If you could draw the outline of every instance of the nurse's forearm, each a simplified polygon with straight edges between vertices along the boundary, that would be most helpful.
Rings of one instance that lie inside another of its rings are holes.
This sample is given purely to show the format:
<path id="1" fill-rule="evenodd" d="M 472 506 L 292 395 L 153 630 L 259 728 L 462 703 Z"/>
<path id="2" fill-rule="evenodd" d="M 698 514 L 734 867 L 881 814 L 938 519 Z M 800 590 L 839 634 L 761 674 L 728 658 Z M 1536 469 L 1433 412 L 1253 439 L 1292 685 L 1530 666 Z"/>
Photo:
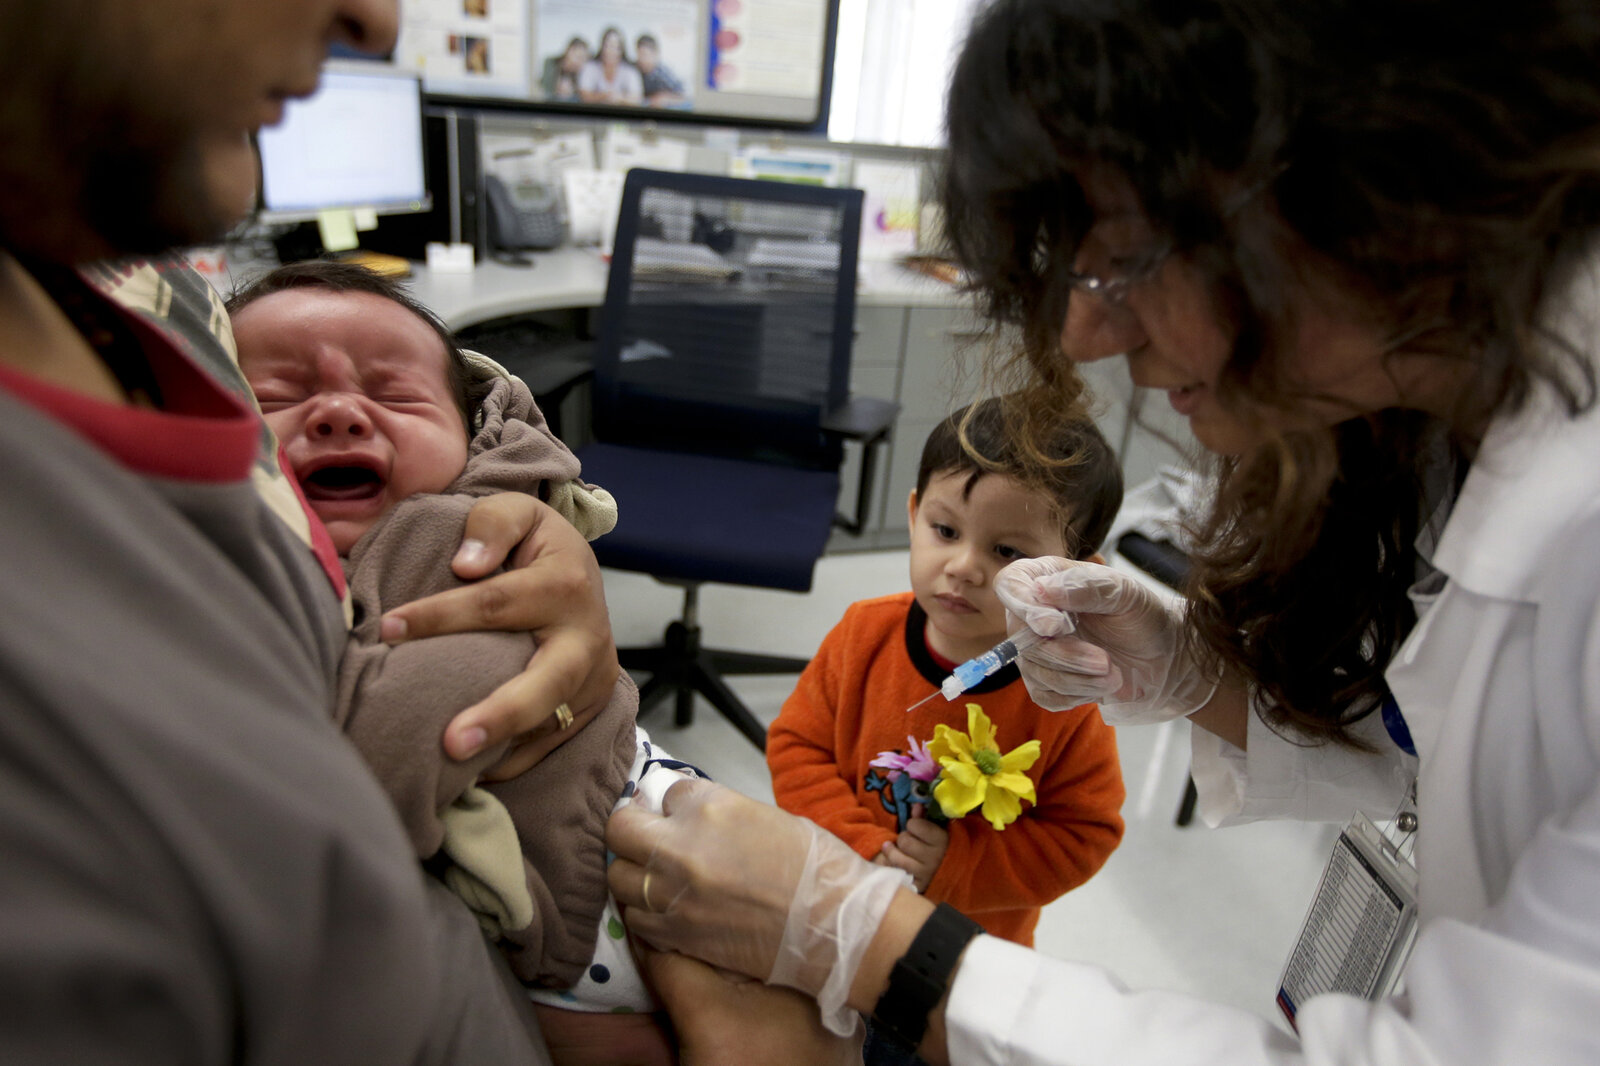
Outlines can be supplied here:
<path id="1" fill-rule="evenodd" d="M 864 1015 L 870 1016 L 887 987 L 895 963 L 906 953 L 920 929 L 935 909 L 932 903 L 909 890 L 902 890 L 896 896 L 872 940 L 857 972 L 849 998 L 849 1005 Z M 927 1031 L 916 1053 L 931 1066 L 948 1066 L 948 1056 L 944 1018 L 948 989 L 946 995 L 929 1014 Z M 959 961 L 949 976 L 951 984 L 959 967 Z"/>
<path id="2" fill-rule="evenodd" d="M 1226 678 L 1217 688 L 1211 699 L 1198 710 L 1187 716 L 1192 723 L 1213 733 L 1241 750 L 1247 750 L 1249 705 L 1248 690 L 1244 685 L 1231 678 Z"/>

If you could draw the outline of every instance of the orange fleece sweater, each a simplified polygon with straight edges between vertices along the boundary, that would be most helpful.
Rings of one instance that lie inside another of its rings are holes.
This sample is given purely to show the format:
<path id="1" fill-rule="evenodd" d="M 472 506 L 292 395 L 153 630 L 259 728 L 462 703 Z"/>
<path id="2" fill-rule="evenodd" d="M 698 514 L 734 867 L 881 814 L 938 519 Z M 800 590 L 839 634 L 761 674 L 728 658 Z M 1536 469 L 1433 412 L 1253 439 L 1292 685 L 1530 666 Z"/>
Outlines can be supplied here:
<path id="1" fill-rule="evenodd" d="M 939 722 L 967 731 L 967 703 L 978 703 L 994 723 L 1002 752 L 1038 738 L 1042 754 L 1029 772 L 1039 800 L 1001 832 L 975 812 L 949 823 L 950 846 L 924 894 L 932 901 L 946 901 L 981 924 L 990 933 L 1031 947 L 1041 907 L 1089 879 L 1121 840 L 1124 790 L 1113 730 L 1103 722 L 1094 703 L 1052 713 L 1032 702 L 1013 664 L 951 703 L 937 697 L 908 715 L 906 708 L 932 693 L 947 674 L 930 655 L 924 639 L 926 616 L 909 592 L 855 603 L 827 636 L 769 731 L 767 756 L 777 804 L 832 831 L 867 859 L 878 855 L 884 842 L 895 840 L 909 813 L 887 785 L 887 771 L 869 765 L 883 750 L 908 751 L 908 737 L 927 743 Z"/>

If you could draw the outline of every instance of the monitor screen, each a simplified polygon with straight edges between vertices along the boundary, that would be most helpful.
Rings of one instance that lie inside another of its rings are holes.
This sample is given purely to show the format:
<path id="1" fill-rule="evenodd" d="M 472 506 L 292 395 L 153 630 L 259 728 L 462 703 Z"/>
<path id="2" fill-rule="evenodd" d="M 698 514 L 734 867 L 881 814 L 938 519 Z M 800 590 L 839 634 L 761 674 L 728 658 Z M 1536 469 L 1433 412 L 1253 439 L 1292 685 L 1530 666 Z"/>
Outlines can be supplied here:
<path id="1" fill-rule="evenodd" d="M 259 131 L 263 221 L 297 221 L 314 219 L 319 211 L 336 208 L 369 208 L 381 213 L 427 210 L 430 206 L 424 166 L 421 90 L 418 76 L 388 66 L 330 63 L 323 71 L 319 90 L 308 99 L 288 101 L 282 123 Z"/>
<path id="2" fill-rule="evenodd" d="M 409 0 L 402 8 L 400 37 L 394 60 L 422 71 L 425 91 L 440 100 L 642 118 L 675 118 L 808 129 L 825 128 L 838 0 Z"/>

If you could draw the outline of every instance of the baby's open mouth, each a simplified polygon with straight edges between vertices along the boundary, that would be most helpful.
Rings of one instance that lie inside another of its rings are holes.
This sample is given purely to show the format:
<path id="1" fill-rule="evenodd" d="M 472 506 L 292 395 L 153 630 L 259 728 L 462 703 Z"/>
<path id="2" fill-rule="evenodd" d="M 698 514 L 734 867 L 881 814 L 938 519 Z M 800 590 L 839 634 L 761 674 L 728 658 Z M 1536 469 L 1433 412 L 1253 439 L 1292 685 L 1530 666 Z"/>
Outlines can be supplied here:
<path id="1" fill-rule="evenodd" d="M 359 466 L 326 466 L 305 476 L 302 487 L 309 501 L 343 501 L 371 499 L 383 491 L 383 479 L 372 469 Z"/>

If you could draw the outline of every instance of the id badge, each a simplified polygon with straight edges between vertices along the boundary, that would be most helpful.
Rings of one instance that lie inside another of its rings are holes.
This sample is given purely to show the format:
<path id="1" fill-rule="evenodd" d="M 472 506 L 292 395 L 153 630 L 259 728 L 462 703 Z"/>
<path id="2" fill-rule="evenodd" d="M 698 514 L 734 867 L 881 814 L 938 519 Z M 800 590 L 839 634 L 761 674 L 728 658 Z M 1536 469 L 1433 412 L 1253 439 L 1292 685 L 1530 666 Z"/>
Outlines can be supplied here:
<path id="1" fill-rule="evenodd" d="M 1279 982 L 1276 1001 L 1292 1027 L 1301 1004 L 1316 995 L 1335 991 L 1373 1000 L 1387 996 L 1396 986 L 1415 937 L 1417 921 L 1416 870 L 1399 845 L 1390 841 L 1365 815 L 1358 813 L 1339 835 Z"/>

